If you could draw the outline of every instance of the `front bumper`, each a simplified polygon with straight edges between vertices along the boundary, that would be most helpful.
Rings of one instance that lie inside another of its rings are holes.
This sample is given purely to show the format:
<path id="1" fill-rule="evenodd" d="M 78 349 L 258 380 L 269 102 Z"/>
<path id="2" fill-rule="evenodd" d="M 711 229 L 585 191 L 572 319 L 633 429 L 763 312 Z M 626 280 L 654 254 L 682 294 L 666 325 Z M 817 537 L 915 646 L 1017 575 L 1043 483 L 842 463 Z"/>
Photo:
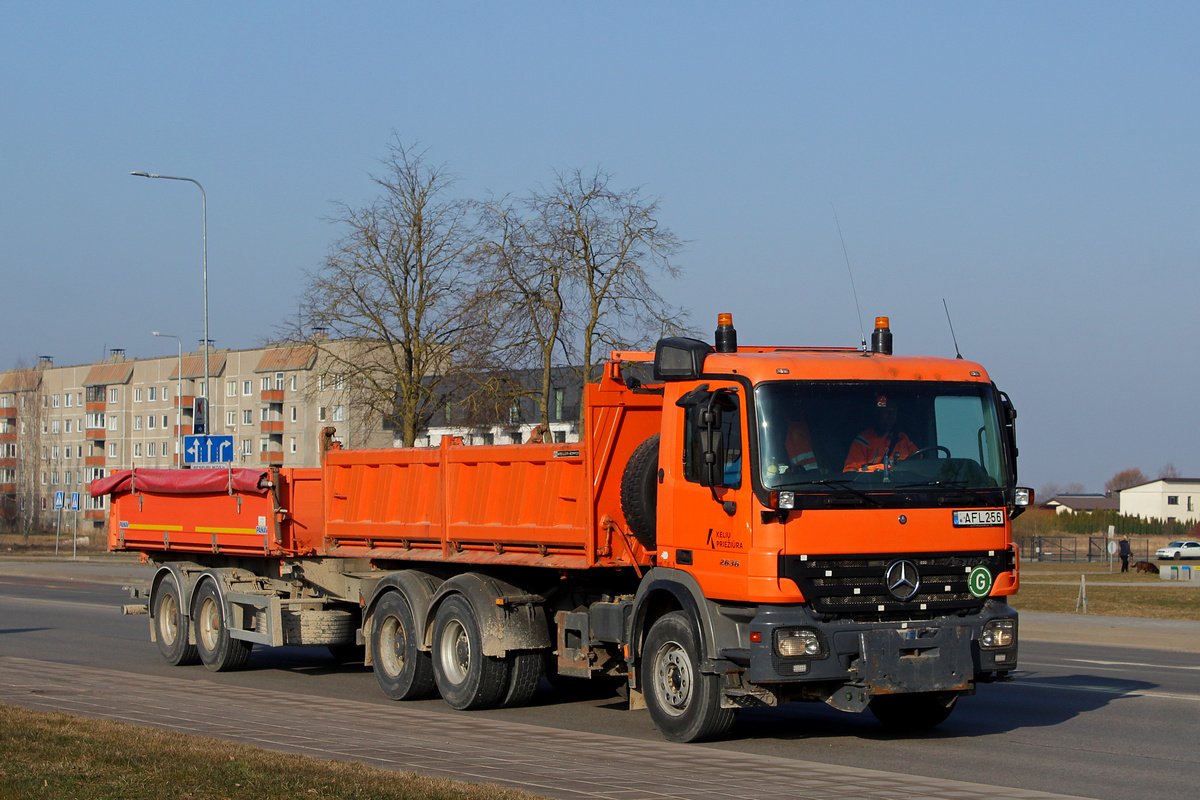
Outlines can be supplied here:
<path id="1" fill-rule="evenodd" d="M 985 680 L 1016 668 L 1019 639 L 1016 633 L 1017 612 L 1001 601 L 989 598 L 978 612 L 963 616 L 956 614 L 918 621 L 823 621 L 813 616 L 806 606 L 761 606 L 750 624 L 749 667 L 744 679 L 753 684 L 774 684 L 808 682 L 850 683 L 868 688 L 871 694 L 968 690 L 978 680 Z M 778 634 L 799 628 L 815 631 L 822 645 L 818 655 L 783 657 L 775 649 Z M 982 631 L 990 620 L 1013 619 L 1013 642 L 1007 647 L 990 649 L 979 646 Z"/>

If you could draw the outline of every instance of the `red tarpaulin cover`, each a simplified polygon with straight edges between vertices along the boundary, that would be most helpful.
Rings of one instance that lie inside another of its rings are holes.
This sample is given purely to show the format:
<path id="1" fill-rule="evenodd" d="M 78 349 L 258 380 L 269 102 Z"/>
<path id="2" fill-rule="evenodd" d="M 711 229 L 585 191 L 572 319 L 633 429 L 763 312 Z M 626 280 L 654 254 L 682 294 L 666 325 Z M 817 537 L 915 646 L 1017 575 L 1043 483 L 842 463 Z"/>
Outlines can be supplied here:
<path id="1" fill-rule="evenodd" d="M 176 495 L 227 493 L 231 491 L 264 495 L 270 488 L 266 486 L 268 472 L 261 470 L 240 468 L 236 469 L 200 469 L 196 470 L 158 469 L 123 470 L 104 478 L 93 481 L 90 488 L 91 496 L 96 497 L 121 492 L 137 491 L 141 492 Z"/>

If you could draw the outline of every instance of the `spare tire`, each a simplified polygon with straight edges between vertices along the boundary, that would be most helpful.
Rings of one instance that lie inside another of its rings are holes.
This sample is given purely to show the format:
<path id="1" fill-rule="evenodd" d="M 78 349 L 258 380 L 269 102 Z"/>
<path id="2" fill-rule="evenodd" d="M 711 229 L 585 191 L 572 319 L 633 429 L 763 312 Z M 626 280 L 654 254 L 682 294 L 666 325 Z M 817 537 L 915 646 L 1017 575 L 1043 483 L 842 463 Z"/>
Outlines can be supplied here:
<path id="1" fill-rule="evenodd" d="M 630 531 L 647 551 L 656 550 L 656 520 L 659 450 L 659 435 L 655 434 L 640 444 L 634 451 L 626 465 L 621 482 L 621 505 Z"/>

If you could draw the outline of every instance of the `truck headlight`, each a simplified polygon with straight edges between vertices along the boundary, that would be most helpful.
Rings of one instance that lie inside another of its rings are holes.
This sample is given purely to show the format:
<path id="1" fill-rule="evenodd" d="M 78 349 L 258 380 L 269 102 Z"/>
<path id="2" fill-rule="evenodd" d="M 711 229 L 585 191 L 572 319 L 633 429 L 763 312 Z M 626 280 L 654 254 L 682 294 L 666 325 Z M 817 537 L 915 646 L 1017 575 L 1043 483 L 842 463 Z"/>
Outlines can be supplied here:
<path id="1" fill-rule="evenodd" d="M 792 510 L 795 506 L 795 493 L 791 491 L 772 490 L 768 496 L 768 507 L 777 510 Z"/>
<path id="2" fill-rule="evenodd" d="M 821 656 L 824 650 L 822 640 L 815 630 L 807 629 L 780 629 L 775 632 L 775 649 L 779 656 L 787 658 L 802 657 L 814 657 Z"/>
<path id="3" fill-rule="evenodd" d="M 982 631 L 980 639 L 980 647 L 987 649 L 995 649 L 1009 647 L 1015 643 L 1016 635 L 1015 621 L 1011 619 L 999 619 L 987 622 Z"/>

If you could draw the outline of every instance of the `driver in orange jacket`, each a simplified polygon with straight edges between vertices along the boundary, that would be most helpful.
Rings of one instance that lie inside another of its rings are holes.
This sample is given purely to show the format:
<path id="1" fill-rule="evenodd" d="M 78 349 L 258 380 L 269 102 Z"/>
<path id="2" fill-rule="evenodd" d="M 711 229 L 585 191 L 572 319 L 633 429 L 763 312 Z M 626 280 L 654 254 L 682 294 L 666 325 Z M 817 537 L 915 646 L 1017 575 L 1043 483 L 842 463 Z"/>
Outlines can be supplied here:
<path id="1" fill-rule="evenodd" d="M 919 450 L 905 434 L 894 430 L 897 420 L 898 412 L 894 403 L 889 404 L 888 399 L 885 395 L 879 395 L 876 400 L 875 416 L 873 427 L 863 430 L 851 443 L 843 471 L 871 471 L 883 469 L 886 463 L 906 458 Z"/>

